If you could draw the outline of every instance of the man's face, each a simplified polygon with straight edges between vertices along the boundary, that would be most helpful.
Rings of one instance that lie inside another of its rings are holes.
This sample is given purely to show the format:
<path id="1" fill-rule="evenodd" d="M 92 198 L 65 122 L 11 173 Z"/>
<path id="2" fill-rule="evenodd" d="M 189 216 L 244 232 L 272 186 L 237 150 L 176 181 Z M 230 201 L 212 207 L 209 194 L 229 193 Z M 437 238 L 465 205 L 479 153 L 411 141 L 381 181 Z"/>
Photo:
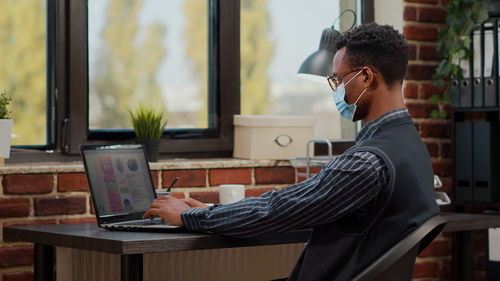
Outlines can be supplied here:
<path id="1" fill-rule="evenodd" d="M 348 65 L 345 59 L 346 53 L 346 46 L 338 50 L 334 57 L 332 70 L 333 76 L 337 76 L 340 82 L 345 84 L 348 81 L 360 71 L 351 71 L 354 69 Z M 356 93 L 356 89 L 358 89 L 356 81 L 358 79 L 353 79 L 345 88 L 346 93 L 345 96 L 345 101 L 349 104 L 353 104 L 360 93 Z"/>

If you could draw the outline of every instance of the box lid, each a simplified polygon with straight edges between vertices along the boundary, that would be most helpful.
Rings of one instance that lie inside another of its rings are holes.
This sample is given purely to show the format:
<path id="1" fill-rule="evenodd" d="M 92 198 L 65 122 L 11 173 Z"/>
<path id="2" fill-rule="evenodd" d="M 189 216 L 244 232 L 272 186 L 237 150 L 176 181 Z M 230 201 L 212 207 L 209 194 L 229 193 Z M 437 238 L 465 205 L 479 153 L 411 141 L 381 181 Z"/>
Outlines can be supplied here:
<path id="1" fill-rule="evenodd" d="M 233 124 L 237 126 L 260 127 L 315 127 L 316 118 L 312 117 L 304 116 L 282 116 L 260 115 L 234 115 Z"/>

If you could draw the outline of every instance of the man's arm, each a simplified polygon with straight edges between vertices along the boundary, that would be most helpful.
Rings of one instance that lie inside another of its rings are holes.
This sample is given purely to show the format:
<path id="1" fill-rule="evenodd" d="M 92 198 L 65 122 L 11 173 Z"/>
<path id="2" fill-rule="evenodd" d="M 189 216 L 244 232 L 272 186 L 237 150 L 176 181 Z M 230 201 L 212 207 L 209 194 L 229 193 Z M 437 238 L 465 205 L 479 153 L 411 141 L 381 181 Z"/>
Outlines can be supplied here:
<path id="1" fill-rule="evenodd" d="M 230 205 L 218 205 L 207 208 L 188 209 L 182 212 L 181 217 L 183 223 L 189 230 L 205 232 L 215 232 L 225 236 L 246 237 L 265 235 L 297 229 L 308 228 L 336 220 L 362 206 L 374 198 L 387 182 L 387 169 L 382 159 L 370 152 L 356 152 L 356 153 L 339 156 L 314 177 L 300 183 L 278 191 L 270 191 L 258 197 L 250 197 Z"/>

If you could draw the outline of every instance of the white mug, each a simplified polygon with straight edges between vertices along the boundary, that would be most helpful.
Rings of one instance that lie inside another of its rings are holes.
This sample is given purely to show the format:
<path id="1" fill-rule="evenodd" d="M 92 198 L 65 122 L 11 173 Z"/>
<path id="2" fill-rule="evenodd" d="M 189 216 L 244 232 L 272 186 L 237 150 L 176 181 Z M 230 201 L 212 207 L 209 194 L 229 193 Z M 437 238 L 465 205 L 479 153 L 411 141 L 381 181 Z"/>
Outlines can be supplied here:
<path id="1" fill-rule="evenodd" d="M 241 184 L 222 184 L 224 185 L 219 185 L 219 196 L 220 204 L 230 204 L 238 201 L 244 198 L 245 198 L 245 186 Z"/>

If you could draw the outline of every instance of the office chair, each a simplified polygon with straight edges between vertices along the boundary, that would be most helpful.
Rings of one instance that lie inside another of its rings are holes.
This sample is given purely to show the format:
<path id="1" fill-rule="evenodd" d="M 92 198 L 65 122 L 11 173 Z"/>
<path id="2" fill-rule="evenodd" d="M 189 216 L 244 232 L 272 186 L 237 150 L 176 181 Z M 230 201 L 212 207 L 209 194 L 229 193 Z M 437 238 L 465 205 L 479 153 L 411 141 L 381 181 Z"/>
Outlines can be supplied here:
<path id="1" fill-rule="evenodd" d="M 431 243 L 434 238 L 440 233 L 446 223 L 445 219 L 439 215 L 429 219 L 419 227 L 391 248 L 351 280 L 354 281 L 411 281 L 416 256 Z"/>

